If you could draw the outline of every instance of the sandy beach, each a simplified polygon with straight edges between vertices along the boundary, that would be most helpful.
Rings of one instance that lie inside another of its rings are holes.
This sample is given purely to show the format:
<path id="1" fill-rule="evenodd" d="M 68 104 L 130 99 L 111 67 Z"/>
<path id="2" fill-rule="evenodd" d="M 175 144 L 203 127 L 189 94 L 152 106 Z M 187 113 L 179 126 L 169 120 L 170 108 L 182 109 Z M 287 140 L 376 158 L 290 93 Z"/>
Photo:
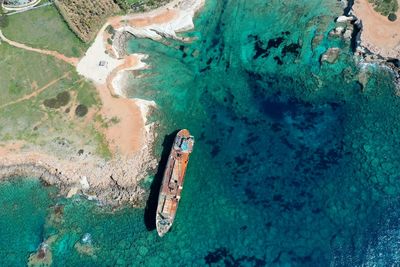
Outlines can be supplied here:
<path id="1" fill-rule="evenodd" d="M 165 6 L 149 12 L 110 18 L 97 35 L 92 45 L 81 59 L 68 58 L 56 51 L 51 51 L 36 49 L 7 39 L 2 35 L 2 39 L 6 40 L 16 47 L 52 56 L 64 61 L 76 67 L 78 73 L 87 79 L 93 82 L 96 87 L 102 104 L 99 111 L 105 121 L 115 119 L 116 123 L 112 123 L 107 127 L 96 126 L 104 134 L 112 154 L 112 158 L 107 160 L 90 153 L 79 154 L 75 153 L 57 153 L 35 145 L 16 142 L 0 143 L 0 178 L 6 178 L 12 176 L 34 176 L 39 177 L 47 183 L 57 185 L 63 194 L 70 196 L 80 192 L 103 202 L 116 204 L 127 201 L 135 204 L 140 203 L 145 192 L 138 186 L 138 182 L 146 176 L 148 171 L 156 168 L 157 161 L 152 153 L 152 148 L 155 136 L 154 123 L 147 124 L 147 117 L 156 106 L 156 102 L 140 99 L 128 99 L 125 95 L 124 75 L 130 71 L 150 68 L 143 61 L 148 55 L 119 53 L 126 48 L 118 46 L 126 44 L 115 42 L 111 46 L 107 41 L 110 35 L 107 31 L 107 26 L 112 25 L 117 33 L 128 33 L 138 38 L 150 38 L 157 40 L 168 37 L 186 41 L 178 36 L 176 33 L 194 28 L 193 18 L 198 10 L 204 5 L 204 0 L 175 0 Z M 95 112 L 89 109 L 88 118 L 93 120 Z"/>
<path id="2" fill-rule="evenodd" d="M 356 0 L 353 6 L 353 12 L 356 17 L 361 20 L 363 26 L 361 36 L 361 45 L 375 54 L 388 58 L 400 58 L 400 10 L 396 12 L 397 20 L 393 22 L 389 21 L 388 18 L 375 11 L 372 5 L 366 0 Z"/>

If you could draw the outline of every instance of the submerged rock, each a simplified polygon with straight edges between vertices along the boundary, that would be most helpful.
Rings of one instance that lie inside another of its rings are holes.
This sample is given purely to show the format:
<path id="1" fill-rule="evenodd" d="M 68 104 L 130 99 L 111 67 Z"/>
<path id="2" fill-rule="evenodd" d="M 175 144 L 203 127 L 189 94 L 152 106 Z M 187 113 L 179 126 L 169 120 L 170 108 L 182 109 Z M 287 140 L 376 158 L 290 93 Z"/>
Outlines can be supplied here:
<path id="1" fill-rule="evenodd" d="M 52 254 L 48 244 L 44 243 L 41 243 L 39 247 L 37 252 L 33 254 L 30 255 L 27 265 L 30 266 L 51 266 L 52 264 Z"/>
<path id="2" fill-rule="evenodd" d="M 330 48 L 322 55 L 321 59 L 321 63 L 325 61 L 331 64 L 335 63 L 337 60 L 340 54 L 340 48 L 334 47 L 335 48 Z"/>

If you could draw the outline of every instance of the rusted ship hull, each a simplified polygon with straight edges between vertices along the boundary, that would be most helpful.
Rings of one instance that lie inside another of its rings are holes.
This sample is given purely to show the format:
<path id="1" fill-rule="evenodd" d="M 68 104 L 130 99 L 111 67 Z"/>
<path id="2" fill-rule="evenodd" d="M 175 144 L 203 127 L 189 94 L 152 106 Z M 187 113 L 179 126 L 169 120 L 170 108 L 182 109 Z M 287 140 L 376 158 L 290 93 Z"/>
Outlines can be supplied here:
<path id="1" fill-rule="evenodd" d="M 192 151 L 194 143 L 194 138 L 190 134 L 188 130 L 184 129 L 177 133 L 168 160 L 164 174 L 158 200 L 158 204 L 156 218 L 156 225 L 159 236 L 162 236 L 169 231 L 173 223 L 181 196 L 181 194 L 183 187 L 184 178 L 187 166 L 189 160 L 189 156 Z"/>

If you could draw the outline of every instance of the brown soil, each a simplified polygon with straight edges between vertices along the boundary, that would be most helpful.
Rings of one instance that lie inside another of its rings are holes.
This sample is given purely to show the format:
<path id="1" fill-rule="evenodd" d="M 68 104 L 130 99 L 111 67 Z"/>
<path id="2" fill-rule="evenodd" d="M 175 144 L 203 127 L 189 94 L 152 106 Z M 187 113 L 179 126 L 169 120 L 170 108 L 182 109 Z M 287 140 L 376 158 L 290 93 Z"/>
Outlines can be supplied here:
<path id="1" fill-rule="evenodd" d="M 132 55 L 126 58 L 123 64 L 114 69 L 110 75 L 108 76 L 106 85 L 99 85 L 97 86 L 103 105 L 100 112 L 104 118 L 110 119 L 114 117 L 118 118 L 119 122 L 110 126 L 104 130 L 105 135 L 109 143 L 111 151 L 115 153 L 118 152 L 124 156 L 128 156 L 140 150 L 145 142 L 144 123 L 139 107 L 130 99 L 115 97 L 113 95 L 112 81 L 117 73 L 121 70 L 128 68 L 137 64 L 139 59 Z"/>
<path id="2" fill-rule="evenodd" d="M 354 14 L 363 22 L 363 28 L 361 36 L 362 45 L 367 48 L 372 52 L 380 55 L 386 57 L 400 58 L 400 9 L 396 14 L 398 18 L 396 21 L 392 22 L 388 20 L 388 18 L 375 11 L 372 5 L 366 0 L 356 0 L 353 6 Z"/>
<path id="3" fill-rule="evenodd" d="M 117 98 L 111 96 L 106 85 L 99 85 L 98 88 L 103 105 L 100 112 L 103 118 L 108 119 L 115 117 L 119 118 L 119 122 L 104 129 L 105 135 L 109 143 L 109 146 L 114 155 L 117 153 L 126 156 L 131 155 L 141 149 L 144 142 L 144 135 L 143 131 L 144 127 L 144 123 L 142 119 L 140 109 L 135 105 L 133 101 L 129 99 Z"/>

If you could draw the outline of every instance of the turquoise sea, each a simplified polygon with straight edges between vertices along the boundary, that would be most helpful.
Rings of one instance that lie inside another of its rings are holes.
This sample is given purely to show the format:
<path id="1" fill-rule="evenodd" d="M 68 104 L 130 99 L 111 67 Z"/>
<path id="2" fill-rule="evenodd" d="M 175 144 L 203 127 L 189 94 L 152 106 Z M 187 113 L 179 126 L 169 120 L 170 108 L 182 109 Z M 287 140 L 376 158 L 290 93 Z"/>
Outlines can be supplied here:
<path id="1" fill-rule="evenodd" d="M 152 222 L 154 214 L 154 194 L 161 169 L 143 184 L 152 191 L 146 209 L 125 208 L 114 211 L 80 197 L 65 199 L 57 196 L 57 189 L 42 186 L 36 179 L 20 179 L 0 184 L 0 266 L 23 266 L 44 240 L 48 240 L 53 266 L 395 266 L 400 264 L 400 98 L 395 95 L 391 72 L 375 65 L 364 66 L 369 78 L 365 88 L 356 80 L 361 68 L 354 62 L 349 42 L 327 36 L 335 26 L 334 18 L 344 12 L 339 1 L 299 0 L 207 0 L 207 4 L 195 21 L 196 29 L 184 35 L 197 39 L 190 44 L 169 40 L 159 43 L 148 40 L 130 40 L 129 51 L 150 54 L 148 61 L 152 68 L 140 73 L 141 78 L 132 77 L 129 96 L 157 101 L 158 108 L 150 119 L 159 123 L 156 155 L 164 162 L 163 151 L 169 150 L 171 136 L 177 129 L 189 128 L 197 140 L 187 173 L 182 199 L 173 229 L 163 238 L 158 237 Z M 340 59 L 334 64 L 319 63 L 320 56 L 329 47 L 341 47 Z"/>

